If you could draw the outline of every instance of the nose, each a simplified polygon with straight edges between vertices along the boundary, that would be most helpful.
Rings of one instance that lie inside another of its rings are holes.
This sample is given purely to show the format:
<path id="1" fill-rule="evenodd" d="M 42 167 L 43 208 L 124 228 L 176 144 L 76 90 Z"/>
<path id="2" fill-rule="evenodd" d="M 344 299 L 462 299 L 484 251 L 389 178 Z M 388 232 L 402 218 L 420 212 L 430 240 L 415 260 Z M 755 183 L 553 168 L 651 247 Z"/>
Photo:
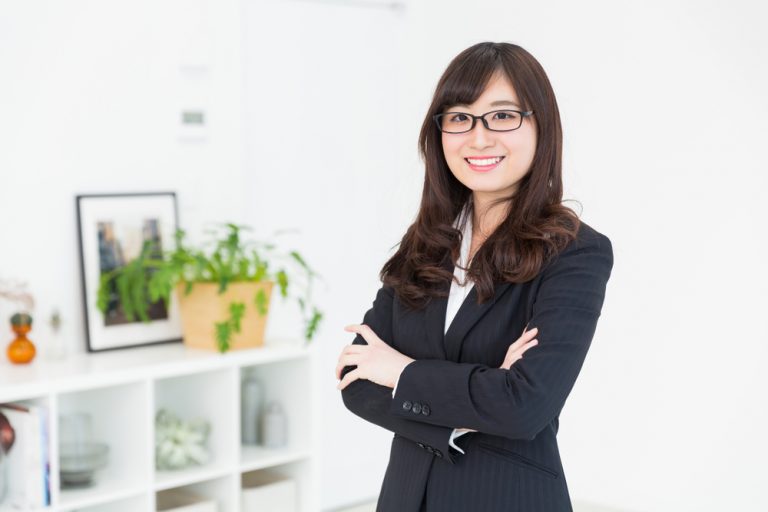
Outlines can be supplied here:
<path id="1" fill-rule="evenodd" d="M 484 148 L 493 144 L 491 139 L 492 135 L 490 130 L 486 129 L 482 122 L 479 118 L 470 133 L 471 140 L 469 145 L 473 148 Z"/>

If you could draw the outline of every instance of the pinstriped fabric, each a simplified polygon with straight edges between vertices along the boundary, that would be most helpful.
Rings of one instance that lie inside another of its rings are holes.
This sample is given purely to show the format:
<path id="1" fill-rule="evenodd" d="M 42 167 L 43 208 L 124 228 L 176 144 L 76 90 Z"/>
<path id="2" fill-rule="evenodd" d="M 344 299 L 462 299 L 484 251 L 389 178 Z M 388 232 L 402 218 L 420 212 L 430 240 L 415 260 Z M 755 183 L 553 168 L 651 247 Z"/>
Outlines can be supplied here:
<path id="1" fill-rule="evenodd" d="M 387 512 L 388 510 L 417 511 L 423 499 L 429 473 L 435 458 L 422 450 L 413 442 L 396 434 L 393 438 L 391 446 L 390 458 L 381 487 L 376 512 Z"/>
<path id="2" fill-rule="evenodd" d="M 472 292 L 461 305 L 448 330 L 444 331 L 447 300 L 433 300 L 424 311 L 407 311 L 392 290 L 382 286 L 364 320 L 384 341 L 416 360 L 402 372 L 394 398 L 390 389 L 364 380 L 353 381 L 342 393 L 345 405 L 354 413 L 395 433 L 376 512 L 570 512 L 572 508 L 556 439 L 560 413 L 580 371 L 596 327 L 614 259 L 609 239 L 582 222 L 579 238 L 536 278 L 526 283 L 497 283 L 495 296 L 491 302 L 477 305 Z M 499 369 L 508 347 L 530 322 L 529 328 L 539 326 L 538 343 L 508 370 Z M 451 432 L 460 426 L 478 430 L 455 440 L 465 452 L 463 456 L 447 445 Z M 426 405 L 430 414 L 413 413 Z M 354 343 L 365 343 L 359 335 Z"/>

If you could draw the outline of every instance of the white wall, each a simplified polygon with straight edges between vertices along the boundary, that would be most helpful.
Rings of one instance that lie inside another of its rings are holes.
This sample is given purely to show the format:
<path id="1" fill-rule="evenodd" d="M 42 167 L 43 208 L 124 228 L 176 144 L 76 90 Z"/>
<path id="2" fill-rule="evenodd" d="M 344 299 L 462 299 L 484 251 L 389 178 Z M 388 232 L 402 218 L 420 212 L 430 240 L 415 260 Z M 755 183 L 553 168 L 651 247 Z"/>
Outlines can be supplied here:
<path id="1" fill-rule="evenodd" d="M 323 380 L 317 384 L 324 388 L 319 441 L 323 443 L 323 506 L 330 507 L 366 498 L 377 492 L 387 462 L 390 434 L 361 420 L 343 408 L 333 375 L 336 359 L 343 344 L 352 342 L 343 325 L 360 322 L 379 285 L 376 273 L 414 211 L 421 170 L 403 166 L 400 113 L 404 98 L 400 41 L 404 20 L 402 12 L 371 4 L 353 6 L 319 2 L 254 1 L 245 3 L 246 120 L 246 181 L 251 199 L 247 205 L 251 221 L 264 235 L 281 228 L 295 228 L 298 232 L 282 235 L 282 243 L 297 248 L 325 279 L 314 288 L 313 296 L 325 314 L 318 341 L 323 345 Z M 283 307 L 272 309 L 267 334 L 295 334 L 297 308 Z"/>
<path id="2" fill-rule="evenodd" d="M 61 310 L 64 332 L 71 352 L 84 352 L 85 344 L 75 218 L 75 194 L 91 193 L 174 190 L 178 193 L 180 221 L 195 240 L 202 222 L 241 220 L 244 214 L 241 111 L 242 77 L 239 2 L 196 0 L 133 1 L 101 0 L 84 1 L 0 0 L 0 271 L 0 278 L 26 280 L 37 301 L 34 329 L 30 336 L 45 351 L 46 321 L 54 307 Z M 206 142 L 180 142 L 180 109 L 205 107 L 209 122 Z M 5 331 L 13 307 L 0 301 L 0 328 Z"/>
<path id="3" fill-rule="evenodd" d="M 272 226 L 289 219 L 309 234 L 304 240 L 329 279 L 328 314 L 321 341 L 327 346 L 326 413 L 326 507 L 377 495 L 387 458 L 390 434 L 348 413 L 340 401 L 332 373 L 339 350 L 352 339 L 341 330 L 346 323 L 359 322 L 375 295 L 377 271 L 415 213 L 422 174 L 415 150 L 417 131 L 436 81 L 450 59 L 464 47 L 482 40 L 504 40 L 522 44 L 542 62 L 555 87 L 564 121 L 566 198 L 580 200 L 582 218 L 613 240 L 616 263 L 593 347 L 561 418 L 560 447 L 574 502 L 600 503 L 625 510 L 668 511 L 764 510 L 768 504 L 762 491 L 768 474 L 761 468 L 768 452 L 762 434 L 768 422 L 763 391 L 768 383 L 761 369 L 767 354 L 763 317 L 766 276 L 762 235 L 766 218 L 759 203 L 767 181 L 761 143 L 765 136 L 766 35 L 761 30 L 762 8 L 750 3 L 657 2 L 623 6 L 612 2 L 534 3 L 431 1 L 410 1 L 399 22 L 396 83 L 377 73 L 385 60 L 379 45 L 392 16 L 388 13 L 302 2 L 284 4 L 296 12 L 272 32 L 270 65 L 287 55 L 279 70 L 280 83 L 291 90 L 291 98 L 319 89 L 325 95 L 318 106 L 309 96 L 307 105 L 371 112 L 370 97 L 396 93 L 393 136 L 345 128 L 341 120 L 322 134 L 297 133 L 280 124 L 274 139 L 257 138 L 263 145 L 296 155 L 296 161 L 267 176 L 256 171 L 253 149 L 248 158 L 250 186 L 285 191 L 285 195 L 260 200 L 256 215 Z M 296 48 L 311 39 L 304 60 Z M 369 28 L 369 17 L 377 17 L 379 29 Z M 308 78 L 321 61 L 327 68 Z M 356 70 L 338 69 L 341 62 Z M 280 211 L 286 200 L 292 209 Z"/>
<path id="4" fill-rule="evenodd" d="M 0 276 L 28 279 L 37 296 L 41 315 L 61 306 L 72 350 L 84 349 L 74 217 L 75 193 L 173 188 L 179 193 L 182 224 L 196 230 L 207 220 L 248 220 L 262 234 L 292 226 L 301 231 L 284 236 L 325 278 L 313 294 L 327 314 L 318 341 L 325 346 L 324 419 L 319 436 L 324 442 L 324 506 L 328 508 L 377 495 L 387 460 L 391 434 L 352 415 L 343 406 L 332 375 L 339 350 L 353 339 L 342 326 L 359 322 L 374 298 L 378 271 L 416 212 L 423 173 L 415 151 L 418 129 L 438 77 L 454 54 L 480 40 L 504 40 L 522 44 L 542 62 L 556 88 L 564 124 L 566 197 L 582 202 L 582 218 L 614 241 L 615 265 L 599 327 L 587 362 L 563 412 L 559 440 L 572 498 L 637 511 L 756 511 L 766 509 L 766 402 L 765 265 L 765 213 L 760 202 L 768 181 L 762 147 L 768 131 L 765 13 L 759 3 L 671 1 L 626 5 L 610 2 L 508 3 L 411 0 L 403 11 L 372 4 L 276 0 L 155 2 L 0 0 Z M 211 122 L 205 144 L 179 143 L 178 110 L 182 97 L 202 94 L 178 69 L 184 63 L 208 66 L 202 87 Z M 272 335 L 297 333 L 295 310 L 278 305 L 268 327 Z M 312 130 L 295 126 L 306 109 L 332 122 L 331 128 Z M 271 117 L 269 125 L 256 124 L 261 112 Z M 11 312 L 0 303 L 0 321 Z"/>

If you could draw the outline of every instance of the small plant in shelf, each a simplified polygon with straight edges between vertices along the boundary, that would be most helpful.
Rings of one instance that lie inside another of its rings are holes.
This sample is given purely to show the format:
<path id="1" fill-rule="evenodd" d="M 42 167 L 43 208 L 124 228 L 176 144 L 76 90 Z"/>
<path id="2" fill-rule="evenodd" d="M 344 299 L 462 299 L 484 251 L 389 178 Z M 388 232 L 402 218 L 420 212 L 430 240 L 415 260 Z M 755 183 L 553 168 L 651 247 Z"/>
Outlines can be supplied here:
<path id="1" fill-rule="evenodd" d="M 174 292 L 179 300 L 185 344 L 201 348 L 217 348 L 221 353 L 233 349 L 261 345 L 273 286 L 277 282 L 283 299 L 288 297 L 289 284 L 295 281 L 295 277 L 302 274 L 306 277 L 303 296 L 296 297 L 304 319 L 304 343 L 310 342 L 316 333 L 323 315 L 310 301 L 313 279 L 319 276 L 296 250 L 282 255 L 272 243 L 242 240 L 241 234 L 250 227 L 227 223 L 207 233 L 210 239 L 199 247 L 191 247 L 185 244 L 185 231 L 177 230 L 175 234 L 175 249 L 165 252 L 160 251 L 153 241 L 145 241 L 139 256 L 123 266 L 101 274 L 98 296 L 98 309 L 105 315 L 110 301 L 118 299 L 128 320 L 151 321 L 148 312 L 151 305 L 160 300 L 168 307 Z M 285 270 L 289 264 L 294 266 L 298 274 Z M 277 261 L 281 266 L 273 271 Z"/>

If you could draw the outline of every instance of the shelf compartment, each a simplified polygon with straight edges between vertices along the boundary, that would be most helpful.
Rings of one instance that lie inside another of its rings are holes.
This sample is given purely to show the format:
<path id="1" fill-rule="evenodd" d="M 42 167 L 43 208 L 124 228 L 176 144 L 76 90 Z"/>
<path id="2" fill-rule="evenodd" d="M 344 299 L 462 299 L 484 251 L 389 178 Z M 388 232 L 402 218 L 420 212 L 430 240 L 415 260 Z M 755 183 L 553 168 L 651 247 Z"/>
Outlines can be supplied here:
<path id="1" fill-rule="evenodd" d="M 85 412 L 90 418 L 93 441 L 106 443 L 109 447 L 107 466 L 96 471 L 93 485 L 86 488 L 67 488 L 60 485 L 59 506 L 60 510 L 69 510 L 116 500 L 136 494 L 149 483 L 150 452 L 147 448 L 150 444 L 150 404 L 148 382 L 136 382 L 115 386 L 65 393 L 59 397 L 57 439 L 61 441 L 61 416 Z"/>
<path id="2" fill-rule="evenodd" d="M 234 475 L 230 474 L 225 476 L 201 481 L 191 485 L 179 486 L 165 490 L 156 493 L 156 512 L 173 511 L 177 509 L 169 504 L 176 500 L 170 498 L 177 492 L 194 495 L 206 500 L 215 501 L 216 508 L 216 512 L 237 512 L 237 504 L 234 499 L 237 482 Z M 209 511 L 211 507 L 202 507 L 201 505 L 200 510 Z M 186 508 L 178 509 L 186 512 Z M 199 509 L 195 507 L 195 512 Z"/>
<path id="3" fill-rule="evenodd" d="M 257 444 L 240 444 L 240 462 L 243 470 L 255 469 L 300 458 L 311 450 L 313 425 L 306 419 L 312 415 L 312 402 L 311 361 L 308 357 L 296 359 L 276 362 L 266 365 L 253 365 L 242 367 L 240 371 L 240 385 L 245 379 L 253 378 L 261 384 L 263 393 L 258 422 L 259 432 Z M 264 445 L 264 418 L 268 405 L 273 401 L 279 403 L 286 417 L 286 445 L 281 447 L 268 447 Z"/>
<path id="4" fill-rule="evenodd" d="M 161 490 L 197 482 L 219 476 L 236 466 L 238 441 L 234 427 L 238 420 L 236 385 L 237 371 L 233 368 L 229 368 L 188 375 L 184 375 L 155 380 L 155 413 L 161 409 L 166 409 L 183 421 L 202 419 L 210 423 L 210 432 L 208 437 L 207 446 L 210 455 L 208 463 L 176 470 L 157 470 L 155 478 L 155 490 Z M 154 449 L 154 427 L 153 429 L 153 451 Z"/>
<path id="5" fill-rule="evenodd" d="M 295 494 L 295 512 L 311 512 L 311 466 L 310 459 L 288 463 L 272 466 L 266 469 L 245 472 L 241 473 L 241 502 L 243 506 L 247 505 L 247 500 L 245 496 L 251 488 L 257 485 L 272 482 L 278 479 L 289 479 L 294 482 L 292 490 Z"/>

